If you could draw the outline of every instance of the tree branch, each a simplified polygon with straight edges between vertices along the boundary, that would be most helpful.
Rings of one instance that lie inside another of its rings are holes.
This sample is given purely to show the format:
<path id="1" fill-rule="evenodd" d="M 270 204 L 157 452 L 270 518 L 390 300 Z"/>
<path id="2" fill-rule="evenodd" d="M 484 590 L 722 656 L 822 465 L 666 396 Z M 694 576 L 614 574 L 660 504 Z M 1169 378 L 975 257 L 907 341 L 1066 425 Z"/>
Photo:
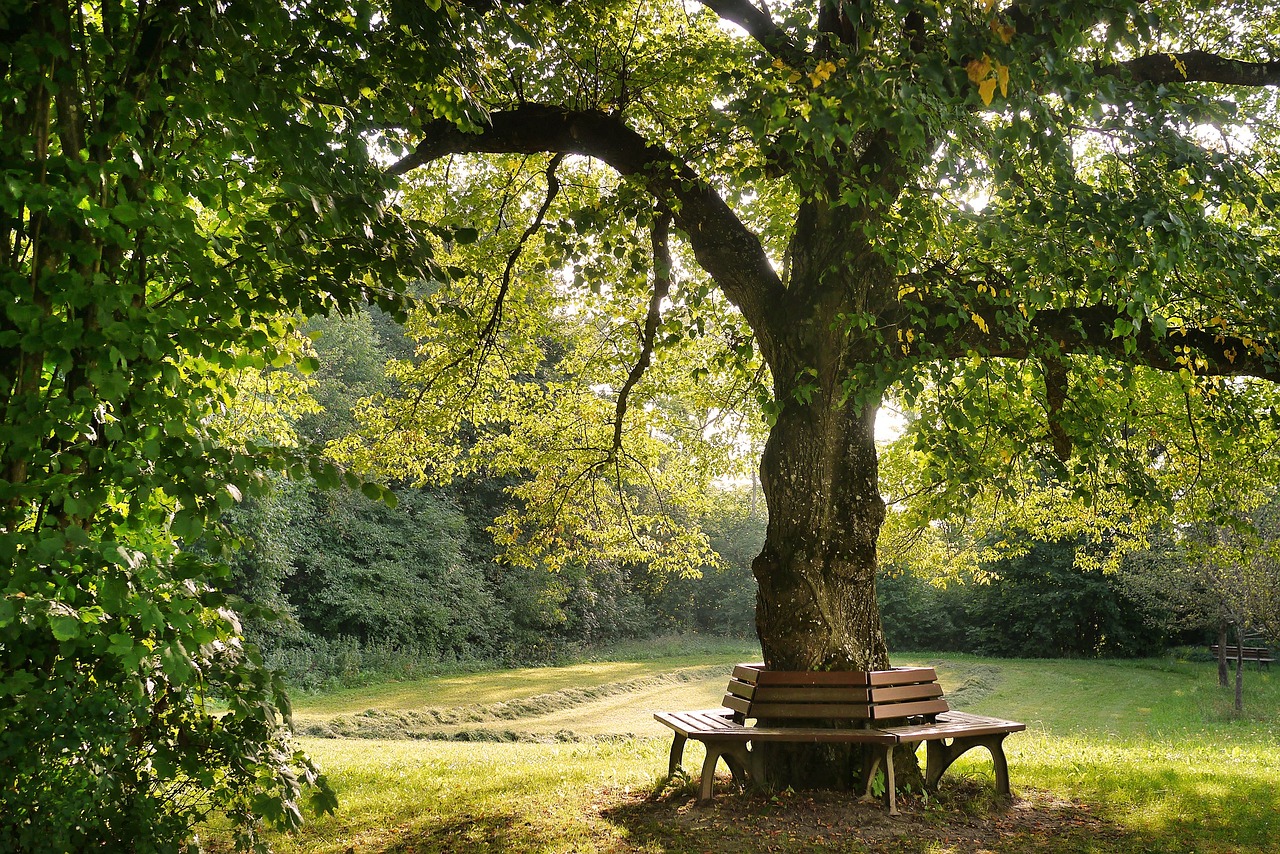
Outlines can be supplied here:
<path id="1" fill-rule="evenodd" d="M 738 25 L 744 30 L 770 54 L 795 68 L 803 67 L 808 57 L 808 53 L 798 45 L 779 27 L 770 14 L 748 0 L 702 0 L 703 4 L 722 19 Z"/>
<path id="2" fill-rule="evenodd" d="M 786 291 L 756 235 L 747 228 L 709 184 L 702 180 L 689 165 L 661 145 L 651 145 L 619 117 L 596 111 L 576 111 L 550 105 L 528 104 L 491 114 L 488 125 L 476 133 L 465 132 L 446 120 L 436 120 L 424 127 L 424 138 L 413 152 L 387 170 L 397 176 L 451 154 L 529 154 L 543 152 L 580 155 L 595 158 L 644 185 L 663 207 L 672 211 L 676 225 L 686 234 L 698 261 L 742 313 L 756 334 L 767 360 L 778 355 L 779 325 Z"/>
<path id="3" fill-rule="evenodd" d="M 614 458 L 621 449 L 624 418 L 628 405 L 630 393 L 650 365 L 660 316 L 661 303 L 668 295 L 671 283 L 672 263 L 669 246 L 670 214 L 664 213 L 651 225 L 651 237 L 654 284 L 641 337 L 641 352 L 627 379 L 619 392 L 616 404 L 613 434 L 610 458 Z"/>
<path id="4" fill-rule="evenodd" d="M 550 160 L 545 171 L 546 184 L 547 188 L 544 199 L 539 208 L 534 219 L 521 235 L 516 245 L 510 252 L 506 261 L 499 288 L 490 316 L 479 337 L 481 345 L 488 348 L 496 338 L 496 334 L 502 318 L 506 297 L 509 291 L 514 268 L 528 240 L 540 229 L 549 209 L 559 192 L 560 182 L 556 173 L 565 155 L 557 153 Z"/>
<path id="5" fill-rule="evenodd" d="M 1175 54 L 1151 54 L 1116 64 L 1101 64 L 1096 68 L 1100 74 L 1115 76 L 1127 74 L 1136 82 L 1169 83 L 1201 82 L 1254 87 L 1269 86 L 1280 86 L 1280 60 L 1254 62 L 1231 59 L 1200 50 Z"/>
<path id="6" fill-rule="evenodd" d="M 974 312 L 983 317 L 991 333 L 983 333 L 976 323 L 967 325 L 958 332 L 939 326 L 937 334 L 949 336 L 943 348 L 951 358 L 973 351 L 992 357 L 1027 359 L 1046 353 L 1046 344 L 1060 353 L 1102 355 L 1163 371 L 1175 372 L 1185 368 L 1198 377 L 1253 377 L 1280 382 L 1280 355 L 1270 340 L 1261 340 L 1223 330 L 1174 327 L 1161 337 L 1147 324 L 1133 336 L 1114 337 L 1115 321 L 1130 319 L 1126 313 L 1112 306 L 1100 304 L 1086 307 L 1041 310 L 1033 315 L 1026 327 L 1012 336 L 1002 336 L 999 312 L 1009 308 L 981 307 Z M 954 307 L 941 304 L 925 309 L 941 319 L 954 312 Z M 1126 341 L 1131 341 L 1135 350 L 1126 351 Z"/>

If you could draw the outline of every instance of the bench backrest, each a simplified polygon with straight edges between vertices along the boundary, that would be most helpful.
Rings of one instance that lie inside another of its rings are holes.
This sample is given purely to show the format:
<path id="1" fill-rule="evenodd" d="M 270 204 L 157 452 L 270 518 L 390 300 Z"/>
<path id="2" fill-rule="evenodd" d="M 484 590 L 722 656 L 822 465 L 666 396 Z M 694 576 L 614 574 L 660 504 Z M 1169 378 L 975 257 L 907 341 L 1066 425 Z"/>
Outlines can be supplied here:
<path id="1" fill-rule="evenodd" d="M 930 718 L 949 709 L 933 668 L 898 668 L 882 671 L 813 672 L 799 671 L 769 671 L 761 664 L 743 664 L 735 667 L 722 705 L 734 712 L 734 719 L 741 723 L 749 719 L 843 719 L 871 721 L 922 716 Z"/>

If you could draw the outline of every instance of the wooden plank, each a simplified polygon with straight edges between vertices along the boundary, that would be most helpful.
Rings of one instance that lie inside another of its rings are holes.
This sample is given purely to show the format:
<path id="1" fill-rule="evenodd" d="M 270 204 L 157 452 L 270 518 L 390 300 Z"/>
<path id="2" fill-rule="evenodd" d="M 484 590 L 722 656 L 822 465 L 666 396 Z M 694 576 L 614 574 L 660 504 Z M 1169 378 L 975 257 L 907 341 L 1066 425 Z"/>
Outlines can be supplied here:
<path id="1" fill-rule="evenodd" d="M 904 742 L 909 742 L 1003 734 L 1025 731 L 1026 725 L 1022 723 L 987 717 L 954 712 L 950 712 L 945 715 L 941 715 L 936 723 L 884 728 L 884 731 L 896 734 Z"/>
<path id="2" fill-rule="evenodd" d="M 756 684 L 760 673 L 764 670 L 764 663 L 742 663 L 735 666 L 732 672 L 732 678 L 750 684 Z"/>
<path id="3" fill-rule="evenodd" d="M 777 718 L 809 718 L 813 719 L 834 718 L 865 719 L 870 717 L 870 707 L 865 704 L 811 703 L 767 703 L 755 702 L 751 704 L 750 716 L 758 719 Z"/>
<path id="4" fill-rule="evenodd" d="M 873 703 L 892 702 L 899 702 L 909 700 L 930 699 L 942 696 L 943 692 L 942 687 L 936 682 L 927 682 L 908 685 L 875 687 L 869 690 L 869 698 Z"/>
<path id="5" fill-rule="evenodd" d="M 939 713 L 949 711 L 949 706 L 945 700 L 936 699 L 923 701 L 875 705 L 871 706 L 871 719 L 878 719 L 902 718 L 918 715 Z"/>
<path id="6" fill-rule="evenodd" d="M 755 685 L 739 680 L 735 678 L 731 678 L 728 684 L 727 693 L 750 700 L 753 698 L 757 689 Z"/>
<path id="7" fill-rule="evenodd" d="M 933 682 L 937 680 L 936 671 L 932 668 L 910 667 L 902 667 L 881 671 L 872 671 L 868 674 L 868 684 L 875 686 L 886 686 L 926 682 Z"/>
<path id="8" fill-rule="evenodd" d="M 823 686 L 852 686 L 867 685 L 867 673 L 858 671 L 777 671 L 761 670 L 755 684 L 760 685 Z"/>
<path id="9" fill-rule="evenodd" d="M 729 694 L 725 694 L 722 699 L 722 703 L 725 707 L 741 714 L 754 716 L 752 709 L 752 701 Z"/>
<path id="10" fill-rule="evenodd" d="M 805 702 L 866 703 L 871 699 L 871 690 L 864 686 L 847 686 L 829 685 L 807 686 L 773 685 L 761 685 L 756 687 L 752 700 L 756 702 Z"/>
<path id="11" fill-rule="evenodd" d="M 900 742 L 897 735 L 882 729 L 837 729 L 794 727 L 752 727 L 747 730 L 752 733 L 751 742 L 831 743 L 845 743 L 891 745 Z"/>

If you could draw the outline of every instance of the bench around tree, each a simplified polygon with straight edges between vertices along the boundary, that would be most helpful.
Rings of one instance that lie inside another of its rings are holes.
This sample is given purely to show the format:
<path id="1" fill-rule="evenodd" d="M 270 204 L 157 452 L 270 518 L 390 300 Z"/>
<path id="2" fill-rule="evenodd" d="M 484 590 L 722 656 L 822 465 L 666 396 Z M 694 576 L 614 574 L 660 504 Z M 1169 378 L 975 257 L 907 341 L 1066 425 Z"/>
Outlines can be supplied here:
<path id="1" fill-rule="evenodd" d="M 675 731 L 669 759 L 669 774 L 678 771 L 688 738 L 706 745 L 699 800 L 711 800 L 715 769 L 722 758 L 740 786 L 761 775 L 754 746 L 768 742 L 805 743 L 843 743 L 861 745 L 864 756 L 861 788 L 868 797 L 878 768 L 885 770 L 885 799 L 889 814 L 897 815 L 893 757 L 896 747 L 926 743 L 926 786 L 934 790 L 944 771 L 961 755 L 974 747 L 985 747 L 992 756 L 998 793 L 1008 796 L 1010 791 L 1003 741 L 1009 733 L 1025 730 L 1025 724 L 950 710 L 933 668 L 899 668 L 883 671 L 819 672 L 766 670 L 762 664 L 736 665 L 720 710 L 656 713 L 654 718 Z"/>

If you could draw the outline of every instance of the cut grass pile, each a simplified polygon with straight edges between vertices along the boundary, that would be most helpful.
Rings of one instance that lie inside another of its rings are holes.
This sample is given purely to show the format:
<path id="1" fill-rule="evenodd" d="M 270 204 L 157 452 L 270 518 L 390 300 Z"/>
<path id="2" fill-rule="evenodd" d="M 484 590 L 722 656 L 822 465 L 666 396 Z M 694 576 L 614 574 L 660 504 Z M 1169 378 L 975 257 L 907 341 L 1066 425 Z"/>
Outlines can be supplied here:
<path id="1" fill-rule="evenodd" d="M 302 743 L 325 768 L 342 801 L 338 815 L 316 818 L 298 835 L 272 839 L 281 852 L 718 852 L 722 851 L 965 852 L 1272 852 L 1280 850 L 1280 686 L 1268 672 L 1246 674 L 1246 716 L 1237 719 L 1230 713 L 1230 691 L 1218 688 L 1213 665 L 1162 661 L 1114 662 L 994 660 L 955 655 L 916 655 L 894 663 L 934 665 L 954 706 L 1025 721 L 1030 729 L 1006 741 L 1015 798 L 1010 805 L 990 794 L 990 761 L 981 749 L 959 760 L 933 797 L 906 797 L 902 817 L 888 817 L 878 804 L 859 803 L 846 793 L 733 793 L 726 784 L 712 806 L 696 806 L 694 785 L 702 751 L 691 743 L 684 760 L 695 780 L 664 781 L 669 732 L 651 719 L 652 710 L 717 706 L 730 663 L 755 657 L 749 647 L 694 656 L 593 662 L 566 667 L 473 674 L 298 698 L 298 719 L 313 731 L 347 732 L 349 738 L 305 738 Z M 206 834 L 214 851 L 227 849 L 215 827 Z"/>

